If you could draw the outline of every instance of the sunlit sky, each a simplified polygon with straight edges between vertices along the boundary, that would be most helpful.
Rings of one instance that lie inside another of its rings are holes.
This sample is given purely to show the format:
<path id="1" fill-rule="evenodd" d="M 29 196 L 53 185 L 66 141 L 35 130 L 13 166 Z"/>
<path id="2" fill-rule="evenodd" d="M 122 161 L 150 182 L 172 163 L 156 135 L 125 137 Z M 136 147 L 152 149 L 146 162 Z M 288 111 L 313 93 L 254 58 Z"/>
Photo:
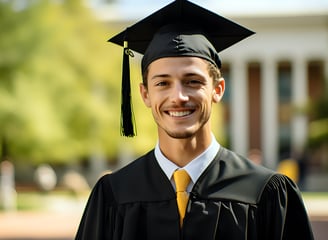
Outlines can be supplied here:
<path id="1" fill-rule="evenodd" d="M 227 15 L 258 15 L 275 14 L 284 15 L 320 13 L 328 15 L 328 0 L 246 0 L 190 0 L 190 1 L 215 12 Z M 174 0 L 116 0 L 115 4 L 111 5 L 112 9 L 115 9 L 108 18 L 131 19 L 137 19 L 149 14 L 172 2 Z M 101 3 L 105 0 L 88 0 L 91 5 L 102 12 L 101 14 L 105 14 L 107 8 Z"/>

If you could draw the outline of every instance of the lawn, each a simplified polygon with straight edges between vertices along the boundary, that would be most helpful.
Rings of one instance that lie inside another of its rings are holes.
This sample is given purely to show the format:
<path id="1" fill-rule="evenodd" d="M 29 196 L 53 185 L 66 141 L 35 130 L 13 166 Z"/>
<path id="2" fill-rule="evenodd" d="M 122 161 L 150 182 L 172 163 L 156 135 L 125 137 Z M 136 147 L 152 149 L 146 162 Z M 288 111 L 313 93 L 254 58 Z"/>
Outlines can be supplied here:
<path id="1" fill-rule="evenodd" d="M 17 211 L 33 211 L 56 210 L 73 210 L 77 208 L 83 208 L 86 202 L 88 194 L 87 193 L 79 195 L 73 194 L 72 192 L 66 191 L 39 192 L 37 191 L 25 191 L 21 192 L 17 192 L 16 201 Z"/>

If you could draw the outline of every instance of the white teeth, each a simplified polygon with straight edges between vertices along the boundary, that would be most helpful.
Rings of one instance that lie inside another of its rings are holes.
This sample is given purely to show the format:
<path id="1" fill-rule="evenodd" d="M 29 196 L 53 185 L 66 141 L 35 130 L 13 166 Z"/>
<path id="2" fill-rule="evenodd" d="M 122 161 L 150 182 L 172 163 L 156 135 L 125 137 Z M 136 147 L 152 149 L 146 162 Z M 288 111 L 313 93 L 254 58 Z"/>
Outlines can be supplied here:
<path id="1" fill-rule="evenodd" d="M 192 112 L 190 111 L 182 111 L 174 112 L 170 111 L 169 114 L 170 116 L 179 117 L 185 116 L 190 114 Z"/>

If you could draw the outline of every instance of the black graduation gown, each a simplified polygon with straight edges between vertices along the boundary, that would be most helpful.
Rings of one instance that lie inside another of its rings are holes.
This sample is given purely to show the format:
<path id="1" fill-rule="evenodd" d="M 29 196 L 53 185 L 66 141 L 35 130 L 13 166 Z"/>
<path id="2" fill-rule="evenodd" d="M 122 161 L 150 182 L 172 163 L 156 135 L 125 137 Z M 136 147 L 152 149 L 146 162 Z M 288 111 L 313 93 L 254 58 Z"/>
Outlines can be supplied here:
<path id="1" fill-rule="evenodd" d="M 240 240 L 247 239 L 251 240 L 306 239 L 313 239 L 311 228 L 299 191 L 294 183 L 286 177 L 275 173 L 263 167 L 253 164 L 248 160 L 222 147 L 213 161 L 196 182 L 191 192 L 182 229 L 179 225 L 179 218 L 175 192 L 170 182 L 158 164 L 152 151 L 116 172 L 102 177 L 93 188 L 84 213 L 76 236 L 76 240 L 94 240 L 98 239 L 119 240 L 210 240 L 214 239 L 225 240 Z"/>

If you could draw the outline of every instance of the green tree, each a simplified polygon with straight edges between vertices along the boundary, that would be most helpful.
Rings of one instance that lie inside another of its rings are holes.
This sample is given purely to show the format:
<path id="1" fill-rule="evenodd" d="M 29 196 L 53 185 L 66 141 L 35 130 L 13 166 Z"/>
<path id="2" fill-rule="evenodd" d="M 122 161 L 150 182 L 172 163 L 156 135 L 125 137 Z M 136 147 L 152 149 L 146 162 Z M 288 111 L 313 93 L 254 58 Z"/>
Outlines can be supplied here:
<path id="1" fill-rule="evenodd" d="M 328 147 L 328 97 L 327 93 L 320 98 L 313 102 L 311 106 L 310 111 L 311 120 L 309 126 L 309 146 L 314 149 L 316 148 L 320 148 L 323 146 Z"/>
<path id="2" fill-rule="evenodd" d="M 126 140 L 121 138 L 119 134 L 120 89 L 121 49 L 106 42 L 112 32 L 95 18 L 89 10 L 83 6 L 79 0 L 60 1 L 30 0 L 18 7 L 16 1 L 0 1 L 0 28 L 1 32 L 0 45 L 0 138 L 6 147 L 8 155 L 15 161 L 29 159 L 34 162 L 55 161 L 65 161 L 87 157 L 95 152 L 100 151 L 111 159 L 117 155 L 120 144 L 128 142 L 137 149 L 141 140 Z M 135 89 L 139 83 L 134 83 Z"/>

